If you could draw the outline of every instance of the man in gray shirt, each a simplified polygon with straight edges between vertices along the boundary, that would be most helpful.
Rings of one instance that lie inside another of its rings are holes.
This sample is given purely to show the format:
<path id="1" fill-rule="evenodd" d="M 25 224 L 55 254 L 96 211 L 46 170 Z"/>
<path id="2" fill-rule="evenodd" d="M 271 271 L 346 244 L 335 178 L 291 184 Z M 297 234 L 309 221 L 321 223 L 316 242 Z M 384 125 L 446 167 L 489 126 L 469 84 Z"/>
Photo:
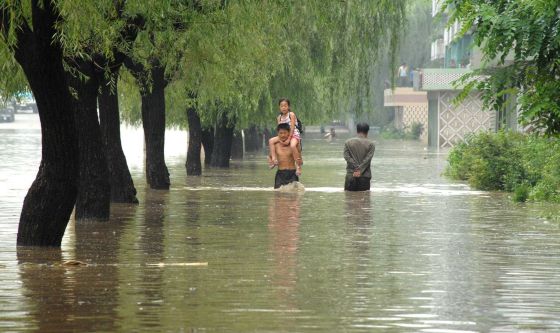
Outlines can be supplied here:
<path id="1" fill-rule="evenodd" d="M 357 123 L 357 137 L 346 140 L 344 147 L 344 157 L 347 163 L 347 170 L 345 182 L 345 191 L 370 191 L 371 173 L 370 163 L 375 151 L 375 147 L 374 143 L 367 139 L 369 129 L 369 125 L 365 123 Z"/>

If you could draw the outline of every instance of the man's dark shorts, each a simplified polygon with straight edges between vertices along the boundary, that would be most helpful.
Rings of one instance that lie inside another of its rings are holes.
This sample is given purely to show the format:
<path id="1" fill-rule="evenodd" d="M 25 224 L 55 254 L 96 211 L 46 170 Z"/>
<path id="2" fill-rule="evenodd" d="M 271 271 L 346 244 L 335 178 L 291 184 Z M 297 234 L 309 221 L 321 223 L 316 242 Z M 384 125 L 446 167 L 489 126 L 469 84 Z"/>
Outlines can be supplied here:
<path id="1" fill-rule="evenodd" d="M 366 191 L 370 190 L 371 178 L 361 177 L 353 177 L 351 174 L 346 176 L 345 183 L 345 191 Z"/>
<path id="2" fill-rule="evenodd" d="M 274 188 L 277 189 L 284 185 L 286 185 L 299 180 L 298 176 L 296 175 L 296 171 L 295 169 L 293 170 L 278 170 L 276 174 Z"/>

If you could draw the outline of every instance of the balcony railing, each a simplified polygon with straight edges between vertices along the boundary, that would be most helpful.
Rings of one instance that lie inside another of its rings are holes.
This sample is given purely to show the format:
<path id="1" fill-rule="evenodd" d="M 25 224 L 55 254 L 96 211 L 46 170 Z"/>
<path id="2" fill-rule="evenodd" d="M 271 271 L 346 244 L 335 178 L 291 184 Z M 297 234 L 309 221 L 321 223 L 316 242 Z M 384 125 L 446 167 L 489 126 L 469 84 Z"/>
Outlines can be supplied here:
<path id="1" fill-rule="evenodd" d="M 433 90 L 460 90 L 462 86 L 456 86 L 456 81 L 466 74 L 472 72 L 472 70 L 464 68 L 424 68 L 414 88 L 418 90 L 428 91 Z M 472 79 L 477 80 L 478 76 Z"/>

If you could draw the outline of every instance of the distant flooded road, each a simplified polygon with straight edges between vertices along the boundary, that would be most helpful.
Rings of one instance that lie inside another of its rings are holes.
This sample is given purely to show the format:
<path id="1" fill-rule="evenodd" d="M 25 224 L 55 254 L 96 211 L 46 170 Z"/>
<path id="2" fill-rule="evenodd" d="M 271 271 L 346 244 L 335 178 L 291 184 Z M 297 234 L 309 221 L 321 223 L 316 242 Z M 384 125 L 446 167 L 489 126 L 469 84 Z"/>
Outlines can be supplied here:
<path id="1" fill-rule="evenodd" d="M 311 137 L 304 138 L 304 194 L 273 192 L 274 171 L 269 171 L 263 154 L 232 162 L 230 170 L 204 170 L 204 177 L 185 177 L 186 134 L 171 130 L 166 138 L 166 156 L 172 183 L 170 191 L 148 190 L 145 184 L 142 162 L 142 131 L 123 128 L 123 144 L 138 192 L 139 206 L 113 205 L 110 223 L 69 223 L 61 249 L 16 248 L 15 243 L 22 201 L 39 167 L 41 138 L 37 115 L 16 115 L 16 123 L 0 125 L 0 332 L 416 332 L 501 332 L 560 331 L 560 225 L 539 217 L 539 204 L 514 204 L 505 194 L 474 191 L 464 184 L 450 182 L 440 176 L 445 167 L 445 152 L 425 151 L 420 143 L 379 141 L 373 163 L 373 191 L 366 193 L 346 193 L 342 190 L 346 165 L 342 157 L 342 138 L 330 143 Z M 87 265 L 62 265 L 72 259 Z"/>

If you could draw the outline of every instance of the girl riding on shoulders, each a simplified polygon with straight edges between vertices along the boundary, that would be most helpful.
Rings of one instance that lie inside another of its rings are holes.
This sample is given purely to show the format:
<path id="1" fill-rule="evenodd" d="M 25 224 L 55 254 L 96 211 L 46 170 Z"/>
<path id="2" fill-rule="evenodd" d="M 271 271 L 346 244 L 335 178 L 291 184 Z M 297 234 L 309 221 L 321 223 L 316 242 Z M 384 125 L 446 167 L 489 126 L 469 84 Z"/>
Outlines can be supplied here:
<path id="1" fill-rule="evenodd" d="M 292 149 L 293 155 L 296 162 L 296 175 L 301 175 L 303 161 L 301 154 L 301 134 L 296 125 L 297 123 L 297 118 L 294 112 L 290 111 L 290 101 L 286 98 L 279 99 L 279 106 L 280 114 L 277 118 L 277 124 L 284 123 L 288 123 L 290 126 L 290 135 L 285 141 L 281 141 L 278 136 L 274 137 L 269 140 L 269 145 L 271 160 L 268 166 L 272 169 L 278 165 L 277 156 L 275 148 L 276 143 L 288 146 Z"/>

